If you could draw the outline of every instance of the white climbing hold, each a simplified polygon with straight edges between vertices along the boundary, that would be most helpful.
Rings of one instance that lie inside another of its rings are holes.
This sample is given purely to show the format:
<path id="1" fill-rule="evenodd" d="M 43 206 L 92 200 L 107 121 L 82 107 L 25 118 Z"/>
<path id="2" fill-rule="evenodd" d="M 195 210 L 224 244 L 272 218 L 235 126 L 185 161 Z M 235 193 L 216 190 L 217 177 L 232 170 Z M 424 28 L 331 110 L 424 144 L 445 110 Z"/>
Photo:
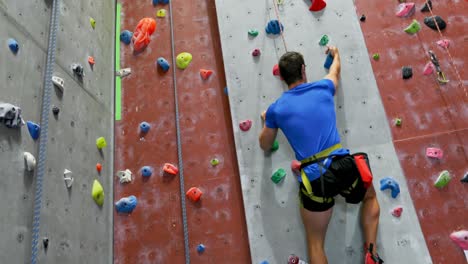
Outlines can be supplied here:
<path id="1" fill-rule="evenodd" d="M 120 76 L 122 78 L 127 76 L 131 74 L 131 68 L 126 68 L 116 71 L 116 76 Z"/>
<path id="2" fill-rule="evenodd" d="M 33 171 L 35 169 L 36 165 L 36 160 L 34 156 L 30 153 L 28 152 L 24 152 L 24 156 L 25 166 L 27 171 Z"/>
<path id="3" fill-rule="evenodd" d="M 65 184 L 67 188 L 71 188 L 72 185 L 74 181 L 74 178 L 70 175 L 72 175 L 72 172 L 70 170 L 66 169 L 64 171 L 64 178 Z"/>
<path id="4" fill-rule="evenodd" d="M 117 174 L 118 178 L 119 176 L 120 182 L 121 183 L 126 183 L 131 182 L 132 178 L 132 172 L 128 169 L 124 170 L 126 171 L 118 171 Z"/>
<path id="5" fill-rule="evenodd" d="M 52 81 L 56 87 L 58 87 L 63 94 L 64 88 L 64 80 L 62 78 L 55 76 L 53 76 L 52 79 Z"/>

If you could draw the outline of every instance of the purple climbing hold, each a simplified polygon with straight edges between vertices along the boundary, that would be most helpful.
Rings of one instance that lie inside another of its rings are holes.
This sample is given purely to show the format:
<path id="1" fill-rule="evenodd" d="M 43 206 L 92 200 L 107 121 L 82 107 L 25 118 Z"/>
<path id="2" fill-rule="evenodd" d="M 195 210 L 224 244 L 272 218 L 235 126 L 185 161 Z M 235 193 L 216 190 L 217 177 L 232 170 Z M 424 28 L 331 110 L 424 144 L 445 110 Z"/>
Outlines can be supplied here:
<path id="1" fill-rule="evenodd" d="M 399 184 L 393 178 L 389 177 L 386 177 L 380 180 L 380 190 L 383 191 L 387 189 L 390 189 L 391 191 L 391 196 L 394 198 L 396 198 L 400 192 Z"/>
<path id="2" fill-rule="evenodd" d="M 12 53 L 17 54 L 18 50 L 19 50 L 19 46 L 18 42 L 14 39 L 11 38 L 7 40 L 9 48 L 10 49 Z"/>
<path id="3" fill-rule="evenodd" d="M 27 121 L 27 124 L 28 130 L 30 134 L 33 139 L 33 140 L 37 140 L 39 138 L 40 132 L 40 126 L 37 124 L 31 121 Z"/>
<path id="4" fill-rule="evenodd" d="M 413 72 L 411 67 L 407 66 L 403 66 L 405 67 L 402 67 L 402 75 L 403 79 L 409 79 L 413 76 Z"/>
<path id="5" fill-rule="evenodd" d="M 268 34 L 272 34 L 277 35 L 284 31 L 284 26 L 277 20 L 270 20 L 267 25 L 265 29 L 266 33 Z"/>
<path id="6" fill-rule="evenodd" d="M 443 30 L 445 29 L 447 24 L 446 23 L 440 16 L 430 16 L 432 17 L 428 17 L 424 18 L 424 24 L 430 28 L 434 30 Z"/>
<path id="7" fill-rule="evenodd" d="M 120 37 L 120 41 L 127 45 L 128 45 L 132 42 L 131 41 L 133 34 L 132 32 L 128 30 L 125 30 L 121 32 Z"/>

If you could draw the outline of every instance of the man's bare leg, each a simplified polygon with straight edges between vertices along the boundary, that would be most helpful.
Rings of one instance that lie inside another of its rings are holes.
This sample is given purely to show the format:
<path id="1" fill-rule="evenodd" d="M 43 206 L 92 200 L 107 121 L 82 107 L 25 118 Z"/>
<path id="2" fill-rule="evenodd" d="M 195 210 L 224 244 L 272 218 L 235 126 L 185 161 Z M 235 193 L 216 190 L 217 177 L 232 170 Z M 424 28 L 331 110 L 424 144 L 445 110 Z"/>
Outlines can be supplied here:
<path id="1" fill-rule="evenodd" d="M 308 249 L 310 261 L 311 264 L 328 264 L 327 259 L 324 250 L 324 244 L 327 228 L 331 218 L 332 214 L 333 208 L 323 212 L 312 212 L 300 207 L 301 216 L 302 218 L 306 233 L 308 245 Z"/>
<path id="2" fill-rule="evenodd" d="M 364 198 L 362 202 L 361 213 L 361 225 L 364 232 L 364 238 L 367 247 L 371 242 L 374 246 L 374 252 L 377 252 L 376 246 L 377 232 L 379 220 L 380 210 L 379 204 L 377 199 L 375 190 L 372 184 L 367 191 Z"/>

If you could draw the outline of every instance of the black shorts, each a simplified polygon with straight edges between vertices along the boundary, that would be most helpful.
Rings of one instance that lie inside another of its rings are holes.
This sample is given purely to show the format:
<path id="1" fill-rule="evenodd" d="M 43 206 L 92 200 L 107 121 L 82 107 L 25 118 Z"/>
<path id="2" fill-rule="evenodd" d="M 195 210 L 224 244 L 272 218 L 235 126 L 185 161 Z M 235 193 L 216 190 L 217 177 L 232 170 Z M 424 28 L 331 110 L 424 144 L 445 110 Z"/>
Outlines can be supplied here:
<path id="1" fill-rule="evenodd" d="M 345 198 L 347 203 L 356 204 L 360 203 L 363 199 L 367 190 L 364 185 L 357 168 L 354 159 L 351 155 L 334 157 L 329 167 L 320 178 L 310 182 L 312 189 L 312 195 L 322 200 L 321 202 L 315 200 L 308 196 L 305 187 L 302 182 L 300 185 L 299 196 L 300 202 L 302 207 L 310 211 L 319 212 L 326 211 L 335 205 L 334 197 L 339 194 Z M 322 189 L 322 180 L 323 182 L 323 192 Z"/>

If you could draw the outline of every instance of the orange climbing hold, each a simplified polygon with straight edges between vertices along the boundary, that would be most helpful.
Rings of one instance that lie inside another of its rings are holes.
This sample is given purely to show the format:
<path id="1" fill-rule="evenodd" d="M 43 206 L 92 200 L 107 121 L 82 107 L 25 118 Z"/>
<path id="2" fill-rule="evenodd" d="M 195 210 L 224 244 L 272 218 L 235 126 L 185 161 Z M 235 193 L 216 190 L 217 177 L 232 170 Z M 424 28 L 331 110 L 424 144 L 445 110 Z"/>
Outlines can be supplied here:
<path id="1" fill-rule="evenodd" d="M 187 192 L 186 195 L 191 201 L 195 202 L 199 201 L 203 193 L 202 192 L 199 188 L 195 187 L 191 187 Z"/>
<path id="2" fill-rule="evenodd" d="M 200 73 L 201 77 L 203 80 L 207 80 L 213 73 L 213 71 L 212 70 L 200 69 Z"/>
<path id="3" fill-rule="evenodd" d="M 151 41 L 150 37 L 154 32 L 156 29 L 156 23 L 155 19 L 151 18 L 144 18 L 139 21 L 139 22 L 133 34 L 132 39 L 134 51 L 140 51 L 144 49 L 150 42 Z"/>
<path id="4" fill-rule="evenodd" d="M 314 12 L 319 11 L 320 11 L 326 7 L 326 2 L 323 0 L 313 0 L 313 1 L 309 9 L 309 10 Z"/>
<path id="5" fill-rule="evenodd" d="M 178 168 L 174 165 L 169 163 L 165 163 L 163 167 L 164 172 L 168 173 L 169 174 L 176 175 L 178 172 Z"/>
<path id="6" fill-rule="evenodd" d="M 95 63 L 95 61 L 94 57 L 90 56 L 88 58 L 88 62 L 92 67 Z"/>
<path id="7" fill-rule="evenodd" d="M 101 163 L 97 163 L 96 166 L 96 170 L 99 172 L 97 173 L 101 173 L 102 169 L 102 164 Z"/>

